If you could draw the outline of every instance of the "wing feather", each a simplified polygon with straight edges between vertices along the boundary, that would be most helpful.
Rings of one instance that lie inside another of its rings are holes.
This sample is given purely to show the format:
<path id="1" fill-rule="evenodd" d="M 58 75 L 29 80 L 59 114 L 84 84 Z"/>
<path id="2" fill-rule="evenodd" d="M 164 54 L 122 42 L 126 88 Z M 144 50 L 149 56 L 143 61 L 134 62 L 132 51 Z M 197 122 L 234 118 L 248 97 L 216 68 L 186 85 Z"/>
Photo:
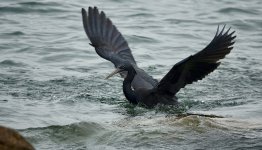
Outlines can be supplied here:
<path id="1" fill-rule="evenodd" d="M 110 19 L 106 17 L 105 13 L 102 10 L 99 14 L 97 7 L 89 7 L 88 12 L 88 16 L 85 9 L 82 9 L 82 13 L 83 25 L 86 33 L 91 42 L 91 44 L 95 49 L 98 55 L 105 59 L 111 61 L 116 67 L 120 65 L 123 61 L 129 61 L 133 65 L 137 72 L 137 74 L 132 82 L 132 86 L 134 89 L 143 88 L 151 89 L 155 87 L 158 82 L 150 76 L 144 71 L 142 69 L 138 68 L 132 54 L 127 42 Z M 125 76 L 126 73 L 121 73 L 122 76 Z"/>
<path id="2" fill-rule="evenodd" d="M 170 71 L 163 77 L 159 83 L 156 88 L 157 91 L 163 94 L 173 95 L 177 93 L 180 89 L 186 86 L 186 85 L 202 79 L 207 75 L 215 70 L 220 64 L 219 60 L 224 58 L 233 48 L 234 40 L 237 36 L 234 36 L 235 31 L 230 33 L 230 28 L 224 33 L 225 25 L 220 32 L 218 27 L 214 38 L 205 48 L 194 55 L 190 56 L 174 65 Z"/>
<path id="3" fill-rule="evenodd" d="M 131 64 L 136 65 L 136 63 L 134 59 L 128 44 L 124 38 L 109 18 L 108 19 L 103 11 L 99 12 L 99 10 L 95 7 L 89 7 L 88 10 L 88 16 L 85 10 L 86 9 L 82 9 L 82 13 L 83 25 L 86 33 L 91 42 L 91 44 L 95 49 L 99 56 L 108 60 L 112 62 L 116 66 L 118 66 L 121 61 L 122 60 L 126 60 L 130 62 Z"/>

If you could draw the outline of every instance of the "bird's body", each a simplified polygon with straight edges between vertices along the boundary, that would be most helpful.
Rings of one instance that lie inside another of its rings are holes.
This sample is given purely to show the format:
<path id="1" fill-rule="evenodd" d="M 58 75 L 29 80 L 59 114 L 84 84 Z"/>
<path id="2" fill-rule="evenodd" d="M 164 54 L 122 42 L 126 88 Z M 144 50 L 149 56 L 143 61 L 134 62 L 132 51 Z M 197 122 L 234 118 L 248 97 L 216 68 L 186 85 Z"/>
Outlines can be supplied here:
<path id="1" fill-rule="evenodd" d="M 107 18 L 104 12 L 99 12 L 97 8 L 89 7 L 88 13 L 82 8 L 83 25 L 86 33 L 91 42 L 91 44 L 95 49 L 98 55 L 107 60 L 112 62 L 118 70 L 111 75 L 119 72 L 124 79 L 123 84 L 123 91 L 125 96 L 129 101 L 130 103 L 135 104 L 141 103 L 148 107 L 153 107 L 159 103 L 173 105 L 177 105 L 178 103 L 175 95 L 179 90 L 187 85 L 203 78 L 217 68 L 220 64 L 219 60 L 225 57 L 232 49 L 233 41 L 236 36 L 233 36 L 234 32 L 229 32 L 230 28 L 226 31 L 224 31 L 225 25 L 221 31 L 218 28 L 215 36 L 208 46 L 207 46 L 202 50 L 195 54 L 188 57 L 174 65 L 172 68 L 159 82 L 149 75 L 143 70 L 138 67 L 125 39 L 113 24 L 109 18 Z"/>
<path id="2" fill-rule="evenodd" d="M 131 65 L 127 62 L 123 62 L 123 65 L 122 65 L 118 67 L 119 69 L 112 73 L 108 78 L 117 73 L 119 73 L 123 71 L 127 71 L 128 72 L 123 82 L 123 92 L 125 96 L 129 101 L 130 103 L 135 104 L 136 104 L 140 103 L 147 107 L 151 108 L 160 103 L 163 104 L 170 105 L 174 105 L 178 104 L 175 96 L 174 95 L 170 95 L 159 93 L 159 91 L 155 88 L 151 88 L 149 89 L 144 87 L 138 88 L 134 90 L 132 88 L 132 82 L 137 73 L 133 66 Z"/>

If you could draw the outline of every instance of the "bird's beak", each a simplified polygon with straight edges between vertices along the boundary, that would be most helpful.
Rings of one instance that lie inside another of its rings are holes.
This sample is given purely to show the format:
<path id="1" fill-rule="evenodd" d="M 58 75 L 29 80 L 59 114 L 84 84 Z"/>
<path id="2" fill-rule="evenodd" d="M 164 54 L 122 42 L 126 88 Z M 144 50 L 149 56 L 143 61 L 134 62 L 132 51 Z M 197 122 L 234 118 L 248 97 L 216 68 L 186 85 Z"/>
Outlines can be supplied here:
<path id="1" fill-rule="evenodd" d="M 124 71 L 124 70 L 117 68 L 113 71 L 113 72 L 108 75 L 105 79 L 108 79 L 114 75 L 123 71 Z"/>

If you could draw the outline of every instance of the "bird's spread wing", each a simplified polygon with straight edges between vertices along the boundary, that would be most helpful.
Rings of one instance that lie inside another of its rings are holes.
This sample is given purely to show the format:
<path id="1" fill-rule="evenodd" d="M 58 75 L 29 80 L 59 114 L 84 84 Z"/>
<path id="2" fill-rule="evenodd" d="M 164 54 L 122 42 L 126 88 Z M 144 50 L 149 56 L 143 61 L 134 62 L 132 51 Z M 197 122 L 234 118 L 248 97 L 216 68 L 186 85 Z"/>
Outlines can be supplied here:
<path id="1" fill-rule="evenodd" d="M 170 71 L 163 77 L 156 88 L 157 91 L 162 93 L 164 94 L 173 95 L 177 93 L 181 88 L 185 87 L 185 85 L 190 84 L 195 81 L 200 80 L 213 71 L 219 66 L 220 62 L 218 62 L 220 58 L 221 59 L 224 58 L 233 48 L 234 40 L 236 36 L 233 35 L 235 31 L 231 32 L 229 27 L 228 31 L 224 31 L 225 27 L 225 25 L 221 31 L 219 31 L 219 26 L 216 33 L 216 34 L 214 38 L 209 44 L 209 45 L 199 52 L 194 55 L 192 55 L 174 65 Z"/>
<path id="2" fill-rule="evenodd" d="M 86 11 L 82 7 L 82 13 L 83 25 L 86 33 L 91 42 L 90 45 L 92 45 L 95 49 L 98 55 L 105 59 L 106 59 L 112 62 L 116 66 L 118 66 L 121 61 L 122 60 L 126 60 L 130 62 L 131 64 L 136 65 L 136 63 L 134 59 L 128 44 L 124 38 L 118 30 L 115 25 L 113 25 L 110 19 L 106 17 L 105 13 L 103 11 L 99 12 L 97 8 L 98 7 L 91 8 L 93 7 L 89 7 L 88 12 L 88 16 Z"/>
<path id="3" fill-rule="evenodd" d="M 135 89 L 142 88 L 151 88 L 155 87 L 158 82 L 150 76 L 144 71 L 142 69 L 138 68 L 132 54 L 127 42 L 118 30 L 115 25 L 113 25 L 110 19 L 106 17 L 105 13 L 103 11 L 99 12 L 97 7 L 89 7 L 88 11 L 88 15 L 84 8 L 82 9 L 82 13 L 83 25 L 86 33 L 91 42 L 90 44 L 94 47 L 98 55 L 105 59 L 110 61 L 117 67 L 124 61 L 128 61 L 133 65 L 137 72 L 137 74 L 134 79 L 131 86 Z M 120 74 L 125 77 L 126 72 L 124 72 Z"/>

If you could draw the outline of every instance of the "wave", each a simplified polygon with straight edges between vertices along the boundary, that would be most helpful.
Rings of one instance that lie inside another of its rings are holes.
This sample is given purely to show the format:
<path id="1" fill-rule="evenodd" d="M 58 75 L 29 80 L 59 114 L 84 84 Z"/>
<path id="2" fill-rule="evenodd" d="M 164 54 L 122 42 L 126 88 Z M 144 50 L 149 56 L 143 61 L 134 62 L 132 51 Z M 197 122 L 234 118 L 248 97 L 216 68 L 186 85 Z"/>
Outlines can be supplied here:
<path id="1" fill-rule="evenodd" d="M 0 8 L 0 12 L 3 13 L 31 13 L 33 12 L 44 13 L 63 12 L 67 11 L 63 9 L 62 9 L 58 3 L 51 2 L 49 3 L 31 2 L 25 2 L 23 3 L 18 3 L 13 5 L 1 6 Z"/>
<path id="2" fill-rule="evenodd" d="M 82 138 L 87 138 L 90 136 L 105 130 L 105 128 L 100 125 L 100 124 L 92 122 L 77 122 L 79 123 L 75 123 L 67 125 L 53 125 L 45 127 L 30 128 L 19 130 L 21 132 L 27 134 L 28 138 L 32 140 L 34 139 L 43 140 L 51 138 L 54 138 L 64 140 L 68 140 L 72 139 L 76 140 L 76 139 L 80 140 Z"/>
<path id="3" fill-rule="evenodd" d="M 218 11 L 218 12 L 223 13 L 229 14 L 234 13 L 238 13 L 249 14 L 258 15 L 258 13 L 254 10 L 251 9 L 251 10 L 244 9 L 231 7 L 226 7 L 228 8 L 223 8 L 219 10 Z"/>
<path id="4" fill-rule="evenodd" d="M 18 5 L 27 6 L 60 6 L 60 4 L 53 2 L 43 3 L 45 2 L 22 2 L 17 4 L 20 4 Z"/>
<path id="5" fill-rule="evenodd" d="M 25 35 L 25 33 L 21 31 L 15 31 L 13 32 L 5 33 L 5 35 L 11 35 L 12 37 L 12 35 L 16 36 Z"/>
<path id="6" fill-rule="evenodd" d="M 13 61 L 14 60 L 2 60 L 4 61 L 0 62 L 0 66 L 10 67 L 13 66 L 17 67 L 21 67 L 25 66 L 25 64 Z"/>

